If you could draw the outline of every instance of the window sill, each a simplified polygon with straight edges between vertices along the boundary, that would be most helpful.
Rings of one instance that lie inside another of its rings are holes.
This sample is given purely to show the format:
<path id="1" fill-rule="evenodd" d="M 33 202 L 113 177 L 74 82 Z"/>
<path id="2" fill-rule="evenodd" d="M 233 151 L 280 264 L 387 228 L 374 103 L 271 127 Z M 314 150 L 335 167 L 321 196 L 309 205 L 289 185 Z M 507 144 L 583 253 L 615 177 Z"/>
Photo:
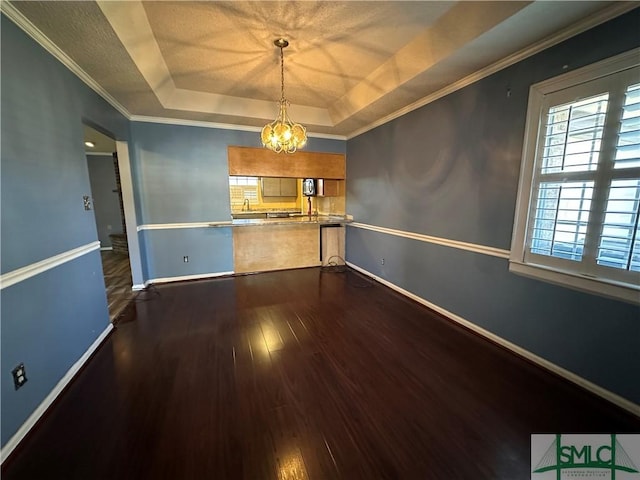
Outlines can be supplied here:
<path id="1" fill-rule="evenodd" d="M 640 305 L 640 287 L 598 278 L 587 277 L 551 269 L 547 267 L 521 263 L 510 259 L 509 266 L 510 272 L 576 290 L 622 301 L 638 305 Z"/>

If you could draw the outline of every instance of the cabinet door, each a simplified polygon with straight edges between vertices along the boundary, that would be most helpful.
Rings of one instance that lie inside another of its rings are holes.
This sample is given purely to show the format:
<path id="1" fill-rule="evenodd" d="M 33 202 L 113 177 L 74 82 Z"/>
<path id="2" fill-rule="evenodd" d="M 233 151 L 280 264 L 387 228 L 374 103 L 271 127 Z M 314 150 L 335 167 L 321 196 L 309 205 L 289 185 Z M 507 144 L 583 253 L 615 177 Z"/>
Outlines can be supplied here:
<path id="1" fill-rule="evenodd" d="M 293 178 L 280 178 L 280 195 L 282 196 L 297 197 L 297 179 Z"/>
<path id="2" fill-rule="evenodd" d="M 262 193 L 263 197 L 267 197 L 280 196 L 280 178 L 262 177 Z"/>
<path id="3" fill-rule="evenodd" d="M 318 179 L 318 196 L 329 197 L 340 196 L 340 187 L 339 180 L 327 179 Z"/>
<path id="4" fill-rule="evenodd" d="M 337 180 L 329 180 L 325 179 L 324 182 L 324 193 L 323 191 L 324 196 L 339 196 L 339 181 Z"/>

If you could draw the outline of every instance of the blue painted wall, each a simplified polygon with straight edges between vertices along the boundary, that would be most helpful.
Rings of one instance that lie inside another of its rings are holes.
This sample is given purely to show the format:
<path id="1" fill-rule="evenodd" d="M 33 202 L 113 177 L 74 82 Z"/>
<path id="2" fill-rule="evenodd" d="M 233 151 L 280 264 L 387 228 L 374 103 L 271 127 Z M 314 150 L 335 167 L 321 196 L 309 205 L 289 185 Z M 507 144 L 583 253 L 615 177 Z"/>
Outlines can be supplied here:
<path id="1" fill-rule="evenodd" d="M 2 290 L 1 310 L 2 326 L 1 342 L 2 346 L 2 445 L 11 437 L 108 325 L 109 319 L 99 250 L 90 253 Z M 14 390 L 11 371 L 20 361 L 25 363 L 28 381 L 18 392 Z"/>
<path id="2" fill-rule="evenodd" d="M 145 247 L 145 253 L 150 261 L 146 264 L 148 279 L 163 279 L 195 275 L 207 275 L 213 273 L 228 273 L 233 271 L 233 252 L 232 231 L 231 227 L 217 227 L 213 228 L 194 228 L 155 230 L 148 230 L 141 232 Z M 188 256 L 189 263 L 183 261 L 183 256 Z"/>
<path id="3" fill-rule="evenodd" d="M 91 193 L 87 164 L 83 144 L 83 120 L 101 126 L 118 139 L 128 139 L 128 122 L 67 69 L 29 38 L 11 22 L 1 16 L 1 66 L 3 74 L 1 88 L 1 130 L 2 142 L 0 172 L 1 270 L 3 274 L 96 241 L 97 235 L 93 211 L 84 211 L 82 197 Z M 95 251 L 1 291 L 1 425 L 1 444 L 5 444 L 57 383 L 107 326 L 109 321 L 99 252 Z M 29 380 L 18 392 L 13 389 L 11 371 L 20 361 L 25 363 Z"/>
<path id="4" fill-rule="evenodd" d="M 529 87 L 537 82 L 631 49 L 639 45 L 640 8 L 571 39 L 347 142 L 347 210 L 358 222 L 504 249 L 510 248 Z M 636 403 L 640 403 L 640 325 L 640 309 L 636 306 L 579 292 L 508 273 L 508 260 L 353 228 L 347 230 L 346 256 L 349 261 L 534 353 Z"/>
<path id="5" fill-rule="evenodd" d="M 138 224 L 207 222 L 229 220 L 226 149 L 228 145 L 258 146 L 258 133 L 129 122 L 3 16 L 1 20 L 2 112 L 0 270 L 3 274 L 97 240 L 93 212 L 83 211 L 82 196 L 91 192 L 82 139 L 82 121 L 100 127 L 116 139 L 129 141 Z M 528 89 L 530 84 L 580 66 L 630 48 L 637 40 L 638 15 L 636 11 L 522 62 L 450 96 L 347 142 L 311 138 L 307 150 L 348 153 L 348 210 L 357 221 L 509 249 Z M 640 377 L 638 308 L 509 274 L 504 260 L 349 228 L 347 259 L 544 357 L 636 402 L 640 402 L 640 387 L 631 380 Z M 1 365 L 2 425 L 0 439 L 3 446 L 107 325 L 108 316 L 98 251 L 93 252 L 1 291 Z M 139 231 L 144 279 L 222 272 L 232 270 L 231 232 L 226 228 Z M 26 364 L 29 381 L 19 392 L 13 389 L 10 370 L 21 361 Z M 183 255 L 191 256 L 188 265 L 182 262 Z"/>
<path id="6" fill-rule="evenodd" d="M 260 147 L 259 133 L 235 130 L 169 125 L 139 122 L 131 122 L 131 160 L 139 224 L 144 225 L 230 221 L 227 147 L 230 145 Z M 234 270 L 231 228 L 209 228 L 205 227 L 157 230 L 142 230 L 139 235 L 142 251 L 143 276 L 145 280 L 226 272 Z M 345 153 L 346 141 L 310 138 L 307 149 L 313 151 Z M 189 256 L 189 263 L 182 262 L 184 255 Z"/>
<path id="7" fill-rule="evenodd" d="M 1 20 L 2 97 L 1 208 L 1 273 L 4 274 L 98 240 L 94 211 L 83 210 L 82 197 L 92 192 L 83 143 L 83 122 L 129 144 L 135 206 L 139 224 L 176 223 L 229 220 L 227 145 L 259 146 L 259 133 L 253 132 L 130 122 L 3 16 Z M 92 253 L 2 290 L 1 362 L 2 412 L 1 444 L 5 444 L 57 383 L 108 325 L 108 315 L 99 252 Z M 139 232 L 143 280 L 225 272 L 233 269 L 231 232 L 229 228 L 189 228 L 174 230 L 151 230 Z M 308 150 L 345 153 L 347 142 L 310 138 Z M 14 391 L 10 370 L 21 361 L 25 363 L 30 381 L 18 391 Z M 189 264 L 182 261 L 183 255 L 190 255 Z"/>

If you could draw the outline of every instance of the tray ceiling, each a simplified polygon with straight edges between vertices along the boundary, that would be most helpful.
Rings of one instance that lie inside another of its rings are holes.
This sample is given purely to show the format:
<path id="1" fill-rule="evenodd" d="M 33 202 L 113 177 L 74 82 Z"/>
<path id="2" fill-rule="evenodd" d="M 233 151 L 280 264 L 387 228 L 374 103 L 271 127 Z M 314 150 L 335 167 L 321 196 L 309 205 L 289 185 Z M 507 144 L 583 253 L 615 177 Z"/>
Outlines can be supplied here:
<path id="1" fill-rule="evenodd" d="M 259 127 L 274 119 L 280 94 L 279 50 L 272 43 L 275 38 L 286 37 L 291 43 L 285 50 L 285 95 L 291 103 L 290 116 L 316 134 L 352 136 L 468 78 L 525 49 L 551 42 L 550 37 L 574 26 L 565 36 L 580 32 L 575 23 L 592 26 L 629 10 L 634 3 L 589 1 L 495 2 L 380 1 L 366 2 L 288 2 L 208 2 L 162 1 L 144 2 L 134 1 L 37 1 L 3 2 L 3 11 L 19 25 L 37 29 L 38 39 L 63 52 L 102 95 L 132 119 L 189 121 Z"/>

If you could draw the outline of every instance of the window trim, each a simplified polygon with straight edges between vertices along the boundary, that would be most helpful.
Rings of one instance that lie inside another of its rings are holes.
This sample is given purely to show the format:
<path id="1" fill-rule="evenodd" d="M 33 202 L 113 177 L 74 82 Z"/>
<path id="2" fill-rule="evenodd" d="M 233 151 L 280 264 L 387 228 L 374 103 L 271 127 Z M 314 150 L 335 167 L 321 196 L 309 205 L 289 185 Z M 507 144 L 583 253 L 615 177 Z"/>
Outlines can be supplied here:
<path id="1" fill-rule="evenodd" d="M 509 263 L 509 270 L 514 273 L 582 291 L 637 304 L 640 304 L 640 287 L 603 277 L 582 275 L 576 272 L 566 271 L 561 268 L 525 262 L 526 248 L 526 238 L 530 209 L 533 193 L 532 188 L 536 158 L 537 145 L 541 138 L 540 129 L 545 97 L 558 91 L 570 88 L 636 67 L 640 64 L 640 47 L 627 52 L 538 83 L 530 87 L 522 155 Z"/>

